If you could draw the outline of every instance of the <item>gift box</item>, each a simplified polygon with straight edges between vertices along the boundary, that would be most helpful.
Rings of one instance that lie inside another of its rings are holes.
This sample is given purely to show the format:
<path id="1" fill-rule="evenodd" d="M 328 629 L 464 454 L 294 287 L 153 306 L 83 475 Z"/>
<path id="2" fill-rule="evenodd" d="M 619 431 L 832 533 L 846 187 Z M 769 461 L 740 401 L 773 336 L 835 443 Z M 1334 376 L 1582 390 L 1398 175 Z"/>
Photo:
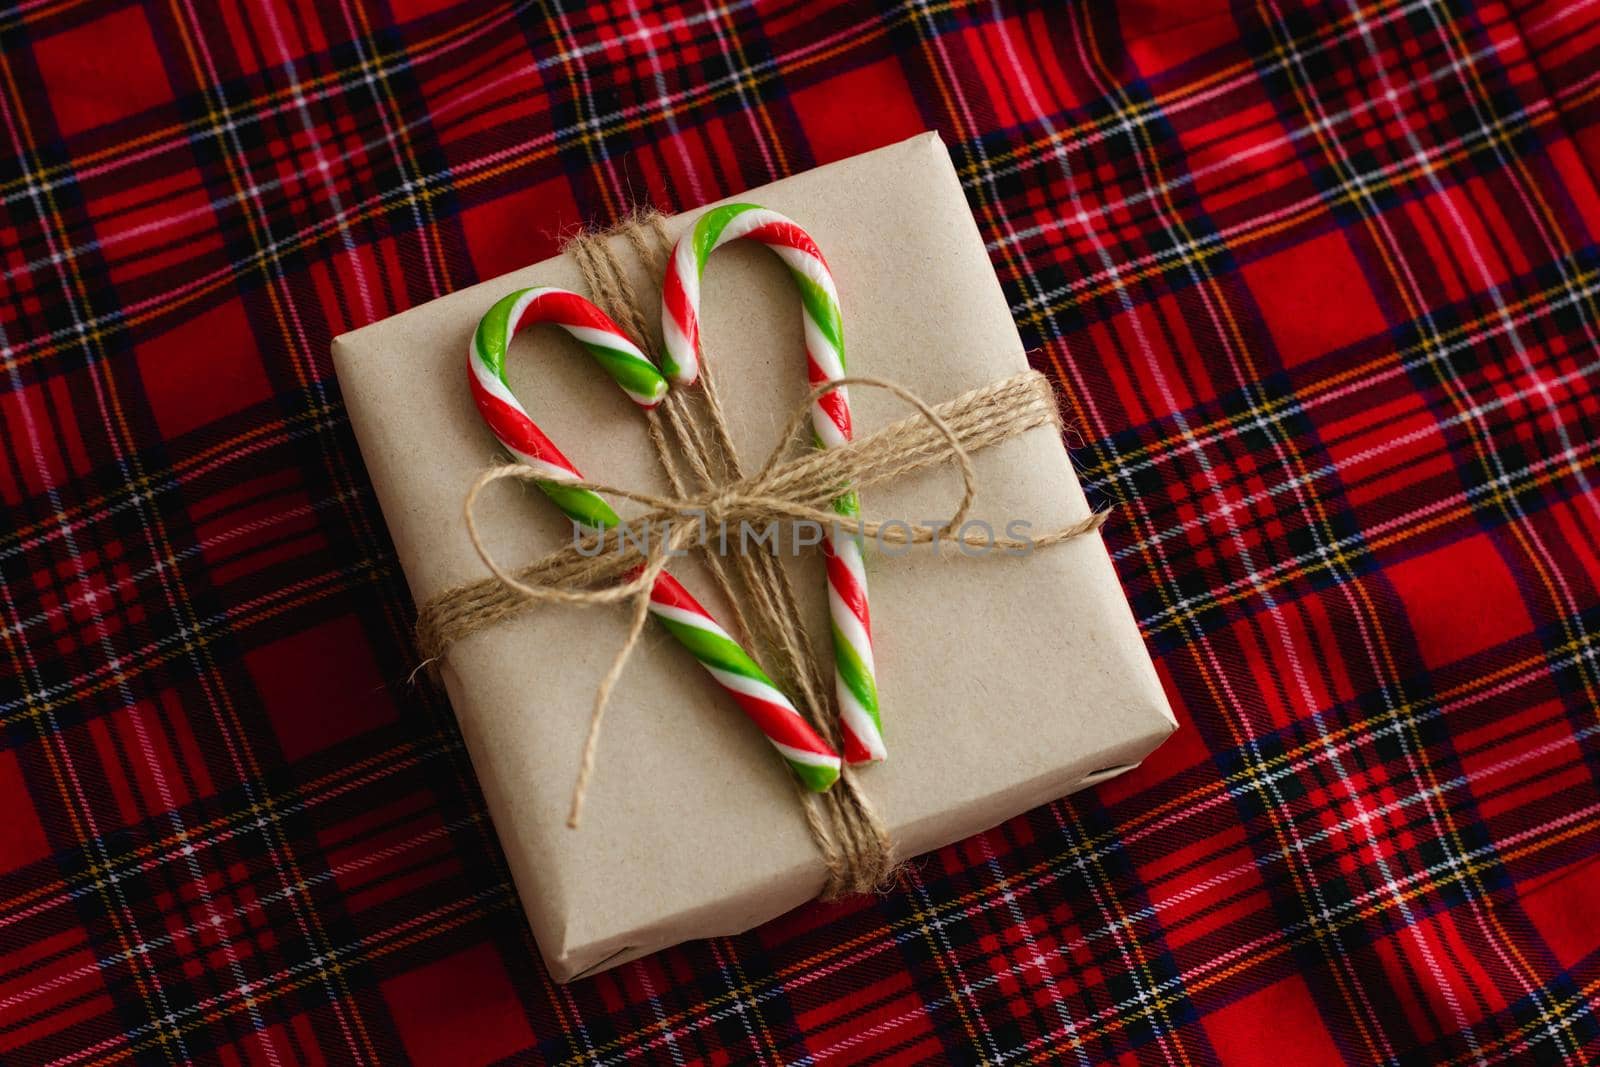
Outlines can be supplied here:
<path id="1" fill-rule="evenodd" d="M 553 978 L 566 982 L 687 939 L 739 933 L 817 896 L 829 875 L 787 768 L 721 689 L 665 633 L 650 627 L 613 692 L 579 830 L 567 826 L 568 805 L 596 686 L 628 632 L 628 607 L 538 605 L 453 642 L 437 662 L 531 926 Z M 867 547 L 874 639 L 888 760 L 852 772 L 901 859 L 940 847 L 1137 765 L 1176 725 L 1098 532 L 1029 554 Z M 934 404 L 1027 371 L 1029 363 L 948 153 L 933 133 L 745 192 L 741 197 L 797 220 L 823 249 L 838 286 L 849 371 L 892 380 Z M 464 494 L 498 451 L 469 394 L 465 354 L 480 316 L 510 290 L 540 284 L 585 292 L 579 264 L 567 254 L 447 296 L 334 340 L 333 353 L 344 399 L 406 578 L 418 605 L 487 575 L 463 522 Z M 702 336 L 735 443 L 753 465 L 777 446 L 788 417 L 808 396 L 798 291 L 777 256 L 748 240 L 715 252 L 703 275 Z M 669 489 L 639 410 L 566 337 L 544 327 L 518 336 L 507 360 L 512 388 L 540 425 L 591 478 L 656 494 Z M 1036 532 L 1081 522 L 1090 513 L 1055 423 L 1050 422 L 970 453 L 978 491 L 970 514 L 999 532 L 1020 519 Z M 572 542 L 572 525 L 538 493 L 499 486 L 481 495 L 475 513 L 485 549 L 510 566 Z M 866 514 L 936 527 L 955 511 L 964 485 L 953 462 L 930 466 L 861 493 Z M 820 555 L 785 558 L 817 656 L 828 662 L 828 602 Z M 857 436 L 907 417 L 906 403 L 885 390 L 851 391 Z M 701 558 L 673 559 L 670 571 L 720 619 L 731 617 Z M 660 293 L 661 276 L 636 245 L 617 235 L 609 245 L 637 292 Z M 676 239 L 701 212 L 666 219 L 666 234 Z"/>

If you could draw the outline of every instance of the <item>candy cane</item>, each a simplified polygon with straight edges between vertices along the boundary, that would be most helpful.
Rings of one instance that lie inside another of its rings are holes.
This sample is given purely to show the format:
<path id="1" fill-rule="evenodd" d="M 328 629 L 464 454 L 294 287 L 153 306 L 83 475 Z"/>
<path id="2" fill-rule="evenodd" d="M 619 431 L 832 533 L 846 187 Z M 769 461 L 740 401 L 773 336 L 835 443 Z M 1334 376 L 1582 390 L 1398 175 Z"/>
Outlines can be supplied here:
<path id="1" fill-rule="evenodd" d="M 540 322 L 556 324 L 577 339 L 634 401 L 646 409 L 660 402 L 667 390 L 666 380 L 611 319 L 582 296 L 550 286 L 515 291 L 497 302 L 480 321 L 468 349 L 468 378 L 474 401 L 496 438 L 513 456 L 539 473 L 537 484 L 572 520 L 591 530 L 609 529 L 621 522 L 613 509 L 595 492 L 562 484 L 583 480 L 580 472 L 537 426 L 508 387 L 504 361 L 511 338 L 520 327 Z M 824 792 L 839 778 L 840 757 L 811 727 L 759 666 L 676 580 L 662 572 L 651 587 L 649 612 L 682 644 L 768 738 L 808 789 Z"/>
<path id="2" fill-rule="evenodd" d="M 840 307 L 834 280 L 815 242 L 796 223 L 777 213 L 752 204 L 730 204 L 708 210 L 676 245 L 664 278 L 662 310 L 665 372 L 676 386 L 692 385 L 698 375 L 700 285 L 706 262 L 713 250 L 742 237 L 757 240 L 778 254 L 800 288 L 810 384 L 815 385 L 844 378 L 845 366 Z M 875 673 L 866 577 L 858 538 L 831 529 L 824 540 L 835 659 L 835 674 L 846 760 L 854 764 L 885 759 Z M 818 447 L 835 448 L 851 440 L 852 432 L 847 390 L 840 388 L 820 396 L 812 407 L 813 434 Z M 859 518 L 859 500 L 853 487 L 834 500 L 834 510 L 846 518 Z"/>

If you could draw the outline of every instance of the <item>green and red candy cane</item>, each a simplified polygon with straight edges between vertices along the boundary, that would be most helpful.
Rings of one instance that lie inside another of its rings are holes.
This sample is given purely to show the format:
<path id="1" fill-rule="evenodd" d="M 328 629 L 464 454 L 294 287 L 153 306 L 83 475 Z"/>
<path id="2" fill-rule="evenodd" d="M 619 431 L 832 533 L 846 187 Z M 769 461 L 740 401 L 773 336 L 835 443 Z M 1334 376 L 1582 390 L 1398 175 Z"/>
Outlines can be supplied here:
<path id="1" fill-rule="evenodd" d="M 675 386 L 688 386 L 698 377 L 700 287 L 705 265 L 712 251 L 737 239 L 752 239 L 769 247 L 783 260 L 800 290 L 809 382 L 814 386 L 846 376 L 840 305 L 832 275 L 815 241 L 792 220 L 755 204 L 731 204 L 708 210 L 677 244 L 668 265 L 663 286 L 664 371 Z M 853 764 L 885 759 L 874 662 L 866 578 L 859 539 L 853 534 L 830 530 L 824 540 L 836 678 L 845 759 Z M 819 448 L 836 448 L 852 438 L 850 406 L 846 390 L 841 387 L 818 397 L 811 410 L 814 440 Z M 859 499 L 852 487 L 834 500 L 833 509 L 845 518 L 860 518 Z"/>
<path id="2" fill-rule="evenodd" d="M 621 520 L 599 494 L 566 483 L 584 480 L 580 472 L 536 425 L 509 388 L 504 364 L 510 340 L 518 329 L 540 322 L 559 326 L 580 343 L 612 379 L 641 407 L 651 408 L 663 399 L 669 387 L 659 371 L 608 316 L 580 295 L 549 286 L 518 290 L 497 301 L 479 322 L 468 351 L 468 378 L 474 402 L 497 439 L 516 459 L 540 474 L 535 484 L 573 521 L 592 531 L 614 528 Z M 662 572 L 651 587 L 649 612 L 687 650 L 762 731 L 806 787 L 817 792 L 827 791 L 840 776 L 840 759 L 757 664 L 680 583 Z"/>

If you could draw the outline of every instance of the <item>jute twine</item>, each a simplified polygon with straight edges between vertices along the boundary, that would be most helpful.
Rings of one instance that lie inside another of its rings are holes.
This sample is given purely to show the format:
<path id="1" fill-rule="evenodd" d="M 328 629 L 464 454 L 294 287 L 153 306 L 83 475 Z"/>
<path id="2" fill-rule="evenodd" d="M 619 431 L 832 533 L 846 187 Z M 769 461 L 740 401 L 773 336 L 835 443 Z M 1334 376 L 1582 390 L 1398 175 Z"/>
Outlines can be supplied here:
<path id="1" fill-rule="evenodd" d="M 595 765 L 601 725 L 609 696 L 641 636 L 655 579 L 677 551 L 698 549 L 732 610 L 735 626 L 761 651 L 757 657 L 813 727 L 837 749 L 840 741 L 826 670 L 807 637 L 789 575 L 773 553 L 706 551 L 704 531 L 781 520 L 810 520 L 886 545 L 965 544 L 991 551 L 1032 551 L 1071 540 L 1103 525 L 1104 512 L 1033 538 L 1018 539 L 962 530 L 978 484 L 969 454 L 1045 425 L 1061 429 L 1056 399 L 1047 379 L 1033 370 L 983 386 L 933 406 L 892 382 L 859 375 L 819 386 L 797 408 L 773 452 L 754 475 L 746 474 L 734 448 L 709 360 L 702 361 L 700 390 L 672 390 L 658 407 L 647 412 L 650 437 L 671 487 L 671 495 L 650 494 L 596 482 L 571 484 L 638 503 L 646 509 L 629 523 L 655 531 L 647 552 L 617 530 L 589 535 L 518 569 L 505 569 L 490 556 L 479 534 L 473 506 L 483 489 L 500 480 L 536 481 L 532 470 L 516 463 L 486 470 L 471 487 L 463 509 L 470 538 L 493 577 L 448 590 L 422 605 L 417 625 L 417 640 L 427 662 L 435 662 L 452 642 L 542 604 L 597 605 L 628 602 L 632 612 L 627 637 L 597 689 L 567 823 L 577 827 Z M 853 768 L 846 766 L 833 790 L 817 795 L 794 783 L 803 814 L 828 872 L 823 898 L 874 891 L 891 882 L 895 861 L 890 837 Z M 642 298 L 609 241 L 619 234 L 645 267 L 654 294 L 672 249 L 661 214 L 638 212 L 610 231 L 581 234 L 565 246 L 581 268 L 590 296 L 646 351 L 659 351 L 652 302 Z M 953 461 L 963 481 L 962 499 L 949 521 L 939 528 L 845 518 L 828 506 L 846 484 L 860 489 Z M 816 397 L 841 386 L 882 387 L 916 410 L 912 415 L 837 449 L 789 453 Z"/>

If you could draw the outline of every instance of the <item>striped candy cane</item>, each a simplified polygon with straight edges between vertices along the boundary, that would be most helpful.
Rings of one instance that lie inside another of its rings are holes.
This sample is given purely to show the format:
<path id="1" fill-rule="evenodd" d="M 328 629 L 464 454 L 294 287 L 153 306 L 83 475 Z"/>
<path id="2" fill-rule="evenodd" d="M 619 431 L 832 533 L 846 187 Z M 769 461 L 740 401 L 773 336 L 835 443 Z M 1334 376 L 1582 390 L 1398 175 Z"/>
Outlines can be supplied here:
<path id="1" fill-rule="evenodd" d="M 665 372 L 675 385 L 687 386 L 698 378 L 700 284 L 706 262 L 713 250 L 742 237 L 759 241 L 780 255 L 800 289 L 808 363 L 808 380 L 813 386 L 845 377 L 845 366 L 840 307 L 835 283 L 817 245 L 796 223 L 779 214 L 752 204 L 732 204 L 708 210 L 675 247 L 664 278 L 662 319 Z M 854 764 L 885 759 L 875 673 L 866 577 L 858 538 L 830 530 L 824 542 L 836 670 L 835 674 L 846 760 Z M 818 398 L 812 409 L 813 434 L 819 448 L 833 448 L 850 441 L 852 434 L 848 392 L 841 387 Z M 835 511 L 848 518 L 859 518 L 859 500 L 853 487 L 832 502 Z"/>
<path id="2" fill-rule="evenodd" d="M 539 429 L 508 387 L 504 359 L 512 336 L 521 327 L 540 322 L 556 324 L 575 338 L 638 405 L 649 408 L 660 402 L 668 389 L 665 379 L 610 318 L 583 297 L 558 288 L 540 287 L 515 291 L 493 305 L 475 330 L 468 353 L 468 378 L 474 401 L 497 439 L 513 456 L 539 473 L 537 484 L 573 521 L 590 530 L 610 529 L 621 522 L 612 507 L 597 493 L 565 484 L 582 480 L 582 474 Z M 759 727 L 808 789 L 824 792 L 839 778 L 840 757 L 811 727 L 759 666 L 676 580 L 662 572 L 651 587 L 649 612 L 683 645 Z"/>

